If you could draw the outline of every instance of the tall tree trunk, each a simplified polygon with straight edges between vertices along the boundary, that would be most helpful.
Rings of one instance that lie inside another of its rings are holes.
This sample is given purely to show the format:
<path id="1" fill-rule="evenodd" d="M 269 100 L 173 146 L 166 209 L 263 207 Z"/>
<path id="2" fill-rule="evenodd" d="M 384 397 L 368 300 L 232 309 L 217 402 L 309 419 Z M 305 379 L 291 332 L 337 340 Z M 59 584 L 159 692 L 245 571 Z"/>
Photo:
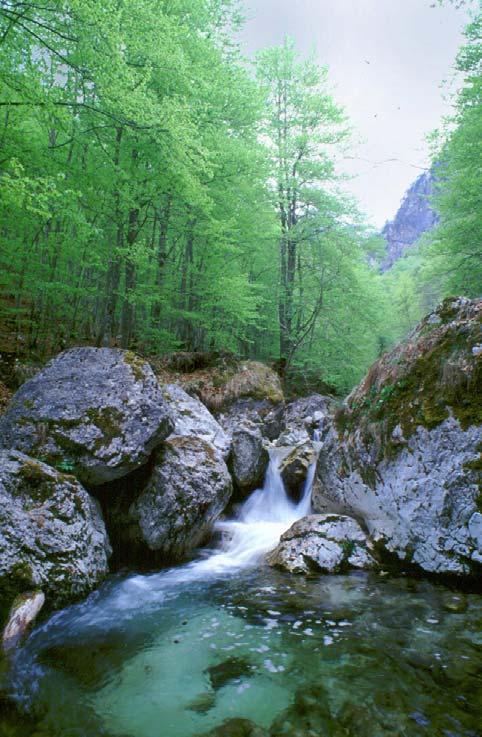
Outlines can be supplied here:
<path id="1" fill-rule="evenodd" d="M 109 346 L 112 342 L 114 332 L 115 316 L 116 311 L 121 270 L 121 254 L 123 246 L 123 231 L 122 214 L 120 211 L 120 193 L 118 189 L 114 193 L 114 197 L 116 217 L 116 242 L 110 258 L 106 276 L 105 288 L 103 300 L 103 305 L 96 344 L 99 346 Z M 117 177 L 120 158 L 120 154 L 123 131 L 122 127 L 116 128 L 116 135 L 114 161 Z"/>
<path id="2" fill-rule="evenodd" d="M 132 208 L 129 213 L 129 225 L 127 237 L 128 252 L 125 262 L 125 288 L 121 319 L 121 343 L 122 347 L 129 347 L 132 338 L 134 327 L 135 308 L 133 302 L 133 295 L 136 284 L 136 269 L 132 247 L 137 237 L 139 229 L 139 212 L 138 208 Z"/>
<path id="3" fill-rule="evenodd" d="M 152 310 L 152 321 L 158 328 L 161 315 L 161 293 L 164 276 L 164 272 L 167 259 L 167 240 L 169 225 L 172 200 L 172 196 L 168 194 L 166 205 L 159 215 L 159 234 L 157 254 L 157 263 L 156 278 L 155 282 L 157 299 L 154 303 Z"/>

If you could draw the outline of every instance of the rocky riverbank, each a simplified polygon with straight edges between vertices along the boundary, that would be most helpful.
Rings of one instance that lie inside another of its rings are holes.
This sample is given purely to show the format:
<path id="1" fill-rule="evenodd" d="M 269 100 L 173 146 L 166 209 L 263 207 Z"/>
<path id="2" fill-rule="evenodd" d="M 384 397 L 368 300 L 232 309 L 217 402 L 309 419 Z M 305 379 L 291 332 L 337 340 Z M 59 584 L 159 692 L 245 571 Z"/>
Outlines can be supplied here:
<path id="1" fill-rule="evenodd" d="M 214 523 L 229 505 L 240 501 L 261 484 L 268 462 L 268 447 L 276 445 L 282 457 L 281 474 L 290 496 L 297 502 L 310 469 L 319 457 L 313 488 L 313 510 L 320 515 L 301 520 L 284 536 L 268 562 L 295 572 L 329 572 L 382 565 L 471 578 L 480 575 L 482 559 L 482 511 L 480 502 L 482 301 L 447 300 L 418 326 L 408 340 L 380 359 L 341 407 L 331 398 L 316 395 L 285 403 L 279 378 L 270 368 L 254 362 L 236 362 L 208 374 L 185 354 L 155 367 L 126 350 L 81 348 L 63 352 L 18 389 L 0 420 L 0 587 L 3 619 L 16 596 L 40 591 L 51 609 L 87 595 L 117 565 L 157 567 L 188 558 L 196 547 L 208 540 Z"/>

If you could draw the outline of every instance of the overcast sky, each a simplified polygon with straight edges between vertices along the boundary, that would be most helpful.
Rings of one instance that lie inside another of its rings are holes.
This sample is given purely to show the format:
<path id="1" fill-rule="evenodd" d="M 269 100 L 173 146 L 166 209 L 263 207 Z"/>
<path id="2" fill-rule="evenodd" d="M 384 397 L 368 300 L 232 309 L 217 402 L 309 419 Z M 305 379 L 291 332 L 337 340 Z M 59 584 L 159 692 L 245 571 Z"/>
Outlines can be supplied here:
<path id="1" fill-rule="evenodd" d="M 441 86 L 442 81 L 451 78 L 454 59 L 463 40 L 462 31 L 468 20 L 467 12 L 449 5 L 432 7 L 437 0 L 245 0 L 248 20 L 242 36 L 245 50 L 249 55 L 261 48 L 282 42 L 285 35 L 292 35 L 301 51 L 308 52 L 314 48 L 320 62 L 328 65 L 335 99 L 344 106 L 354 126 L 359 143 L 354 148 L 354 155 L 373 163 L 358 160 L 345 162 L 346 171 L 355 177 L 346 185 L 358 199 L 373 224 L 379 227 L 393 217 L 408 186 L 428 163 L 428 148 L 424 136 L 438 126 L 441 119 L 450 109 Z M 393 157 L 400 161 L 375 165 Z"/>

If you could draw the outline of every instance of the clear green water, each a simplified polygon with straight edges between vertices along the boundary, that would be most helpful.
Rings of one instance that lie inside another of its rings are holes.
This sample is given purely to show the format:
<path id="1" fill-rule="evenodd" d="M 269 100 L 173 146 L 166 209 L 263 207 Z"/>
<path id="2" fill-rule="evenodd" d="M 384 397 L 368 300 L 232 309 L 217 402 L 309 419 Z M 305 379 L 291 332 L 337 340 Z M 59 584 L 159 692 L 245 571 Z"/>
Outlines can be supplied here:
<path id="1" fill-rule="evenodd" d="M 84 603 L 60 612 L 34 631 L 15 661 L 11 687 L 37 724 L 33 733 L 41 737 L 189 737 L 209 733 L 237 737 L 260 735 L 302 737 L 351 737 L 404 736 L 477 737 L 482 723 L 482 597 L 475 594 L 461 594 L 428 582 L 370 574 L 305 579 L 277 573 L 263 565 L 230 574 L 204 578 L 184 568 L 160 574 L 113 579 Z M 229 720 L 246 718 L 260 727 L 251 732 L 247 724 Z"/>

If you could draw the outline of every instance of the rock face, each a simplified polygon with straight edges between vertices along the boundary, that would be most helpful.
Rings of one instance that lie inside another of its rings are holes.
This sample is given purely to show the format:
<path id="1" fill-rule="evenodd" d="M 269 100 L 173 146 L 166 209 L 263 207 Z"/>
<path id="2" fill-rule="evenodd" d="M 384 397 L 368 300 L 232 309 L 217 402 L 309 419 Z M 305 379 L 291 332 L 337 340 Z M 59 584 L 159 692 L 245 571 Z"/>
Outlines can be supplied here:
<path id="1" fill-rule="evenodd" d="M 230 453 L 230 440 L 218 422 L 198 399 L 189 395 L 178 385 L 170 384 L 162 388 L 163 395 L 170 409 L 174 422 L 173 436 L 194 436 L 199 437 L 212 445 L 225 459 Z"/>
<path id="2" fill-rule="evenodd" d="M 369 569 L 375 566 L 376 562 L 371 553 L 367 537 L 357 522 L 349 517 L 340 515 L 324 514 L 326 515 L 311 515 L 295 522 L 289 530 L 281 536 L 280 542 L 276 549 L 268 555 L 267 560 L 270 565 L 294 573 L 306 574 L 311 572 L 334 573 L 343 573 L 350 569 Z"/>
<path id="3" fill-rule="evenodd" d="M 322 449 L 318 465 L 318 480 L 313 499 L 315 511 L 345 513 L 363 521 L 381 552 L 394 554 L 405 564 L 412 564 L 432 573 L 480 574 L 482 559 L 482 510 L 480 502 L 480 468 L 482 405 L 480 401 L 482 385 L 481 315 L 482 300 L 447 299 L 413 331 L 408 340 L 375 363 L 365 379 L 350 395 Z"/>
<path id="4" fill-rule="evenodd" d="M 433 193 L 434 187 L 434 178 L 432 172 L 428 172 L 421 175 L 408 190 L 393 221 L 386 223 L 382 231 L 382 236 L 385 240 L 387 245 L 386 256 L 382 263 L 382 271 L 386 271 L 399 259 L 403 256 L 407 249 L 411 248 L 420 238 L 422 234 L 435 226 L 437 222 L 437 215 L 430 205 L 430 197 Z"/>
<path id="5" fill-rule="evenodd" d="M 262 485 L 265 474 L 269 461 L 269 455 L 260 432 L 257 430 L 242 428 L 233 433 L 232 440 L 231 471 L 236 488 L 240 493 L 241 497 L 254 490 Z"/>
<path id="6" fill-rule="evenodd" d="M 130 352 L 106 348 L 77 348 L 62 353 L 18 390 L 0 421 L 0 446 L 19 450 L 46 461 L 51 465 L 74 473 L 84 484 L 99 485 L 121 477 L 145 463 L 154 448 L 172 431 L 172 421 L 155 376 L 147 364 Z"/>
<path id="7" fill-rule="evenodd" d="M 34 589 L 43 589 L 50 605 L 62 605 L 90 592 L 105 576 L 108 568 L 107 560 L 110 549 L 103 521 L 96 503 L 74 477 L 60 473 L 52 468 L 16 451 L 0 451 L 0 598 L 7 607 L 16 594 Z"/>
<path id="8" fill-rule="evenodd" d="M 136 528 L 131 533 L 131 538 L 168 560 L 181 560 L 208 536 L 213 523 L 228 504 L 232 491 L 231 478 L 222 457 L 204 440 L 194 436 L 179 437 L 171 436 L 160 450 L 151 476 L 145 488 L 131 507 L 129 512 L 130 524 Z"/>
<path id="9" fill-rule="evenodd" d="M 316 461 L 317 455 L 317 451 L 311 442 L 309 441 L 294 447 L 280 463 L 280 472 L 286 489 L 290 497 L 297 503 L 301 498 L 310 467 Z"/>

